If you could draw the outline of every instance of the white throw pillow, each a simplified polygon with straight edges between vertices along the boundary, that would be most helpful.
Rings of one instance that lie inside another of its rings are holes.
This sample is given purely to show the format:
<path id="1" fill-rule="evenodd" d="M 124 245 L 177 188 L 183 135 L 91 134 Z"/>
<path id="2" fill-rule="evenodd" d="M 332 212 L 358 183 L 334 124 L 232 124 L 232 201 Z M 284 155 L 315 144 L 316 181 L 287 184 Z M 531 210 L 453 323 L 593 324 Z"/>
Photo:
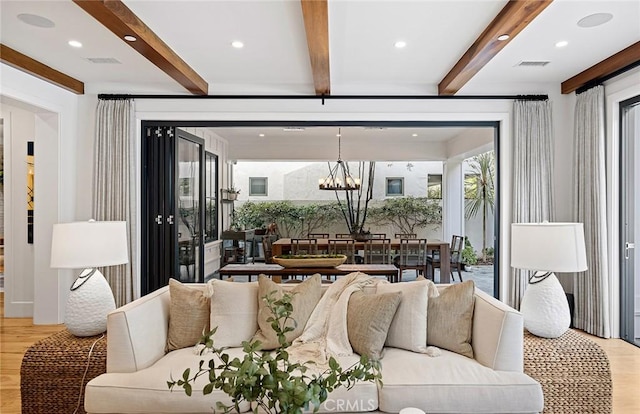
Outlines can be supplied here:
<path id="1" fill-rule="evenodd" d="M 435 289 L 435 285 L 429 280 L 424 280 L 419 281 L 397 283 L 389 284 L 383 283 L 377 285 L 377 293 L 402 292 L 402 299 L 389 328 L 386 341 L 385 346 L 400 348 L 415 352 L 425 352 L 427 335 L 427 314 L 430 285 Z"/>
<path id="2" fill-rule="evenodd" d="M 217 331 L 213 338 L 215 347 L 241 347 L 243 341 L 250 341 L 258 329 L 257 315 L 258 311 L 258 282 L 247 283 L 222 281 L 214 279 L 208 283 L 212 291 L 210 324 L 211 328 L 218 327 Z"/>

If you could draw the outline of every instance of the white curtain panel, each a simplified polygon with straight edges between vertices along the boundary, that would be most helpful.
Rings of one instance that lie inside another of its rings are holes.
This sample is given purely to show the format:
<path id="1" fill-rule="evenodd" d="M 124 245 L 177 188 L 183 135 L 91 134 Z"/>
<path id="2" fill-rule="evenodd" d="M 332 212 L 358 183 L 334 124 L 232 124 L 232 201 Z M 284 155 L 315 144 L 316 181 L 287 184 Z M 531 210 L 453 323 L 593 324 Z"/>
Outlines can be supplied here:
<path id="1" fill-rule="evenodd" d="M 552 112 L 550 100 L 536 101 L 516 100 L 514 104 L 513 183 L 513 222 L 518 223 L 553 221 L 553 193 L 552 189 L 553 163 L 552 143 L 553 137 Z M 512 278 L 510 283 L 508 304 L 519 310 L 521 300 L 528 283 L 528 272 L 518 269 L 512 269 Z"/>
<path id="2" fill-rule="evenodd" d="M 129 263 L 125 265 L 105 267 L 102 271 L 113 291 L 117 307 L 121 306 L 138 297 L 137 286 L 134 282 L 134 269 L 136 269 L 136 244 L 135 231 L 136 227 L 135 184 L 135 154 L 134 105 L 133 100 L 100 100 L 97 107 L 96 137 L 94 155 L 95 161 L 93 183 L 94 200 L 93 217 L 98 221 L 126 221 L 128 233 Z"/>
<path id="3" fill-rule="evenodd" d="M 574 275 L 574 287 L 575 305 L 574 326 L 595 335 L 608 338 L 611 333 L 609 322 L 609 288 L 607 249 L 606 199 L 605 140 L 605 106 L 603 86 L 597 86 L 577 95 L 575 111 L 574 146 L 575 150 L 574 167 L 575 174 L 574 178 L 573 211 L 575 221 L 584 223 L 588 270 Z"/>

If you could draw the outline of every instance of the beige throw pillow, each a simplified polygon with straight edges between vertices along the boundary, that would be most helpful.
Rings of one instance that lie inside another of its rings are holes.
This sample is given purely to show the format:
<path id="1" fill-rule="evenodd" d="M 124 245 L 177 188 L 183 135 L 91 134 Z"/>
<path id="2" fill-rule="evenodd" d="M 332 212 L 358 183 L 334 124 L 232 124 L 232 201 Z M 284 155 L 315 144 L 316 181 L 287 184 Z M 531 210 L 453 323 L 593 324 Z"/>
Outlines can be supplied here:
<path id="1" fill-rule="evenodd" d="M 470 280 L 459 284 L 453 284 L 442 290 L 438 297 L 430 297 L 428 302 L 427 323 L 427 344 L 449 350 L 473 359 L 473 351 L 471 345 L 472 323 L 475 299 L 474 294 L 474 282 Z"/>
<path id="2" fill-rule="evenodd" d="M 419 281 L 392 284 L 382 283 L 377 284 L 377 293 L 402 292 L 402 300 L 397 310 L 389 328 L 385 346 L 400 348 L 415 352 L 424 352 L 426 347 L 427 333 L 427 311 L 429 291 L 432 285 L 435 290 L 435 286 L 432 281 L 424 279 Z"/>
<path id="3" fill-rule="evenodd" d="M 366 294 L 362 292 L 356 292 L 351 295 L 348 305 L 347 316 L 347 328 L 349 341 L 354 351 L 361 355 L 366 355 L 373 359 L 380 359 L 387 336 L 387 332 L 402 298 L 402 292 L 395 292 L 376 294 Z"/>
<path id="4" fill-rule="evenodd" d="M 241 282 L 230 282 L 213 279 L 208 283 L 212 291 L 211 302 L 210 326 L 219 328 L 213 338 L 215 347 L 241 347 L 243 341 L 250 341 L 258 328 L 257 318 L 258 308 L 258 282 L 245 283 Z"/>
<path id="5" fill-rule="evenodd" d="M 210 299 L 205 288 L 199 287 L 191 287 L 182 283 L 175 279 L 169 279 L 170 304 L 169 323 L 165 352 L 167 352 L 195 345 L 200 339 L 204 331 L 209 331 L 209 327 Z"/>
<path id="6" fill-rule="evenodd" d="M 310 316 L 322 295 L 322 291 L 321 278 L 320 274 L 315 274 L 293 288 L 285 290 L 282 286 L 275 283 L 268 277 L 263 275 L 259 275 L 258 286 L 258 324 L 259 328 L 252 340 L 259 340 L 262 344 L 260 349 L 267 350 L 271 350 L 280 347 L 277 335 L 271 326 L 271 322 L 266 321 L 274 315 L 268 308 L 266 303 L 263 298 L 271 292 L 276 292 L 273 296 L 276 299 L 281 299 L 285 291 L 293 294 L 292 303 L 293 312 L 291 315 L 291 319 L 286 326 L 294 327 L 293 331 L 285 333 L 286 340 L 290 343 L 302 333 Z"/>

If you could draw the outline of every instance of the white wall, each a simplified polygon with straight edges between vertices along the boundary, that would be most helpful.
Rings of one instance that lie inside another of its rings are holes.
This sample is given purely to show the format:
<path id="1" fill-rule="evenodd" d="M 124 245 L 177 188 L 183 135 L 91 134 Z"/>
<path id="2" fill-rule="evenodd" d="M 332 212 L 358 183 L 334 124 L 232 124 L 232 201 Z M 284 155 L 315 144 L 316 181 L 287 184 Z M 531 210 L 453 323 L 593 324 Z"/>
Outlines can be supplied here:
<path id="1" fill-rule="evenodd" d="M 34 139 L 36 143 L 35 200 L 35 213 L 33 275 L 32 279 L 33 287 L 31 293 L 33 300 L 28 315 L 17 314 L 11 302 L 7 300 L 13 293 L 8 279 L 14 277 L 10 270 L 12 265 L 13 255 L 24 255 L 26 250 L 19 246 L 8 258 L 5 254 L 5 263 L 9 270 L 5 272 L 6 289 L 5 294 L 5 316 L 33 316 L 35 324 L 61 323 L 64 319 L 64 306 L 74 275 L 73 271 L 51 269 L 49 265 L 51 232 L 54 223 L 72 221 L 76 219 L 76 195 L 90 193 L 90 188 L 77 188 L 76 169 L 77 159 L 85 154 L 77 154 L 78 138 L 78 131 L 85 120 L 78 118 L 78 97 L 74 94 L 3 64 L 0 64 L 0 95 L 4 102 L 18 102 L 21 108 L 26 108 L 34 114 Z M 11 224 L 18 232 L 24 225 L 22 220 L 11 216 Z M 4 238 L 7 246 L 12 243 L 12 239 Z M 6 226 L 9 220 L 9 215 L 5 210 Z M 6 165 L 5 174 L 9 173 Z"/>

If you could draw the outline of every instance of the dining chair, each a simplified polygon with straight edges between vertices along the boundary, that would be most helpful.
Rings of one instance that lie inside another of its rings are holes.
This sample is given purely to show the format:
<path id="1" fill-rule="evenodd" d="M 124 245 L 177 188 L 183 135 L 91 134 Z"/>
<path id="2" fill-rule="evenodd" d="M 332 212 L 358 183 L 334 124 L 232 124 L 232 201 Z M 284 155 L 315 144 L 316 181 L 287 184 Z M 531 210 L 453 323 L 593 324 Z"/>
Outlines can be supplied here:
<path id="1" fill-rule="evenodd" d="M 344 263 L 351 264 L 355 264 L 355 240 L 351 239 L 328 239 L 328 251 L 330 255 L 338 254 L 342 254 L 348 257 Z"/>
<path id="2" fill-rule="evenodd" d="M 277 236 L 273 235 L 265 235 L 262 237 L 262 241 L 264 256 L 264 260 L 266 264 L 272 264 L 273 262 L 273 254 L 272 245 L 273 241 L 277 240 Z"/>
<path id="3" fill-rule="evenodd" d="M 371 235 L 371 239 L 386 239 L 387 237 L 386 233 L 372 233 Z"/>
<path id="4" fill-rule="evenodd" d="M 403 270 L 416 270 L 416 278 L 421 274 L 426 274 L 426 269 L 427 243 L 427 239 L 407 238 L 400 238 L 400 245 L 398 261 L 396 265 L 399 269 L 399 280 L 401 280 Z"/>
<path id="5" fill-rule="evenodd" d="M 299 238 L 291 238 L 291 254 L 295 255 L 314 254 L 318 254 L 318 244 L 317 239 Z"/>
<path id="6" fill-rule="evenodd" d="M 462 277 L 461 272 L 463 267 L 462 258 L 462 252 L 464 245 L 464 236 L 453 235 L 450 247 L 450 269 L 452 281 L 455 281 L 454 269 L 458 272 L 459 281 L 462 282 Z M 439 251 L 435 251 L 432 255 L 427 256 L 427 278 L 432 279 L 433 281 L 435 268 L 440 268 L 441 266 Z"/>
<path id="7" fill-rule="evenodd" d="M 309 233 L 308 236 L 309 239 L 328 239 L 330 238 L 330 234 L 328 233 Z"/>
<path id="8" fill-rule="evenodd" d="M 411 233 L 395 233 L 394 238 L 397 239 L 417 239 L 417 234 Z"/>
<path id="9" fill-rule="evenodd" d="M 391 264 L 391 239 L 368 239 L 364 244 L 364 264 Z"/>
<path id="10" fill-rule="evenodd" d="M 352 239 L 352 235 L 349 233 L 336 233 L 335 236 L 336 239 Z"/>

